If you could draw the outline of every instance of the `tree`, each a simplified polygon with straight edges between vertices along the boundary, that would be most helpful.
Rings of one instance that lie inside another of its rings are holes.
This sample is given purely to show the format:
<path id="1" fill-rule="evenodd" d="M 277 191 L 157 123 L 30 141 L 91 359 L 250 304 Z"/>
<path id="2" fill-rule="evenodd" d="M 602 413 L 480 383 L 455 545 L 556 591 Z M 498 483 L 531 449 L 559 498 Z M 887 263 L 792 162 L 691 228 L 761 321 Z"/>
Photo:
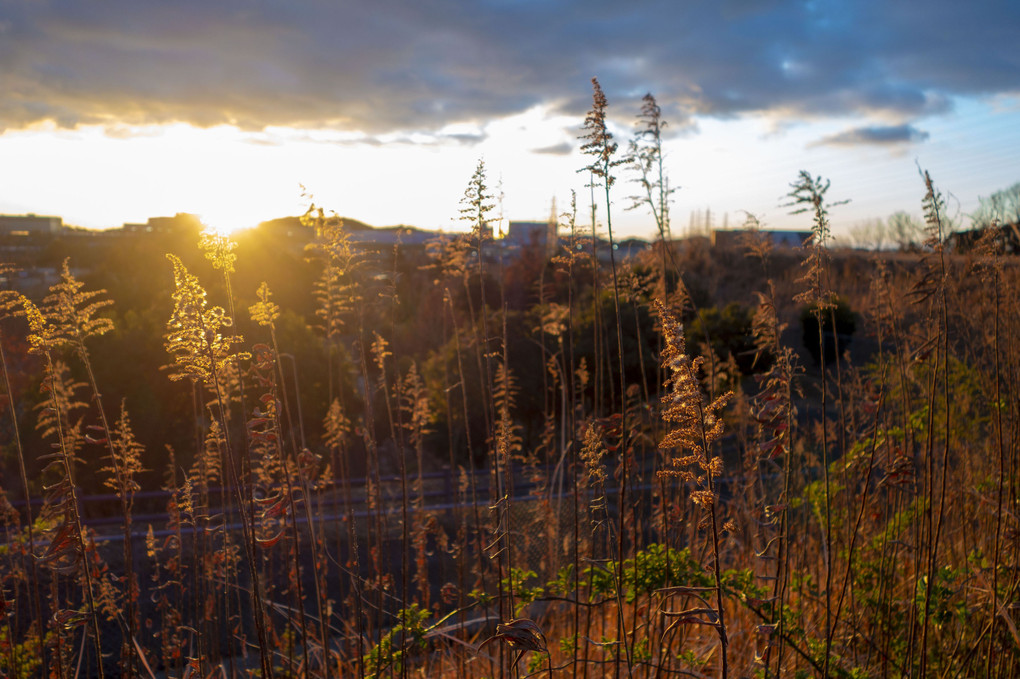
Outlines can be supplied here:
<path id="1" fill-rule="evenodd" d="M 925 237 L 925 225 L 913 216 L 904 211 L 897 211 L 889 217 L 886 223 L 886 228 L 889 238 L 902 251 L 914 250 L 922 243 Z"/>
<path id="2" fill-rule="evenodd" d="M 971 217 L 974 228 L 983 228 L 989 226 L 995 221 L 1004 224 L 1020 224 L 1020 181 L 1007 188 L 995 192 L 988 197 L 979 197 L 979 207 Z"/>
<path id="3" fill-rule="evenodd" d="M 875 218 L 858 222 L 849 229 L 848 239 L 852 247 L 857 249 L 874 250 L 883 250 L 889 236 L 887 227 L 881 219 Z"/>

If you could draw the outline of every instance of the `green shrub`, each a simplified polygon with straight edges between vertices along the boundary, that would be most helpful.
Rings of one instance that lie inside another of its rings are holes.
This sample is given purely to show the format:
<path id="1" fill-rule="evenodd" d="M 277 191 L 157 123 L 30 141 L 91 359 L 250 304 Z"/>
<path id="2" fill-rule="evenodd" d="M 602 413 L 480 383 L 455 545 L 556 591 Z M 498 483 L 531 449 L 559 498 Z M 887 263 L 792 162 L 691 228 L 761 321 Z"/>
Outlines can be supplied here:
<path id="1" fill-rule="evenodd" d="M 680 585 L 698 587 L 706 587 L 712 585 L 712 579 L 693 558 L 689 548 L 677 550 L 672 548 L 666 549 L 662 544 L 653 543 L 643 550 L 639 550 L 634 559 L 628 559 L 624 562 L 622 575 L 628 603 L 633 603 L 637 596 L 648 595 L 657 590 L 672 585 Z"/>
<path id="2" fill-rule="evenodd" d="M 732 356 L 742 374 L 746 375 L 767 370 L 772 361 L 772 356 L 759 353 L 755 346 L 752 329 L 753 313 L 751 309 L 734 302 L 721 309 L 715 306 L 702 309 L 688 327 L 686 334 L 686 339 L 689 346 L 708 345 L 723 362 Z"/>
<path id="3" fill-rule="evenodd" d="M 367 677 L 376 677 L 391 666 L 394 672 L 402 672 L 407 654 L 414 649 L 425 650 L 425 622 L 430 616 L 429 611 L 421 609 L 417 604 L 412 604 L 408 607 L 400 610 L 398 616 L 399 622 L 385 634 L 363 659 Z"/>

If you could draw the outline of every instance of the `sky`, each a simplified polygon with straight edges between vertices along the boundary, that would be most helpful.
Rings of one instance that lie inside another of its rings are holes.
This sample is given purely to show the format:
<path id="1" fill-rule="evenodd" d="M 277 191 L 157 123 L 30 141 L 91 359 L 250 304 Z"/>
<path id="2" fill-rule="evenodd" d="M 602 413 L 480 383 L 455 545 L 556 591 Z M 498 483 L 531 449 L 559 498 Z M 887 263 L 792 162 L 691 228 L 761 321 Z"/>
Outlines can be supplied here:
<path id="1" fill-rule="evenodd" d="M 590 200 L 580 139 L 596 76 L 608 99 L 609 124 L 622 154 L 634 133 L 643 95 L 653 93 L 668 124 L 664 150 L 672 194 L 673 233 L 684 232 L 693 211 L 711 210 L 715 226 L 738 226 L 749 212 L 773 228 L 809 228 L 808 216 L 791 216 L 784 199 L 800 170 L 831 180 L 830 200 L 850 200 L 830 212 L 836 235 L 901 209 L 920 216 L 924 189 L 917 168 L 928 170 L 962 224 L 981 197 L 1020 182 L 1020 3 L 1013 0 L 469 0 L 109 0 L 0 0 L 0 213 L 60 215 L 67 224 L 103 229 L 179 212 L 197 213 L 213 228 L 232 229 L 303 212 L 310 202 L 376 226 L 403 224 L 448 231 L 466 228 L 457 221 L 460 199 L 480 159 L 506 219 L 541 220 L 568 209 L 574 191 L 580 223 L 587 223 Z M 646 209 L 630 209 L 634 174 L 621 165 L 611 195 L 614 236 L 652 237 L 656 229 Z"/>

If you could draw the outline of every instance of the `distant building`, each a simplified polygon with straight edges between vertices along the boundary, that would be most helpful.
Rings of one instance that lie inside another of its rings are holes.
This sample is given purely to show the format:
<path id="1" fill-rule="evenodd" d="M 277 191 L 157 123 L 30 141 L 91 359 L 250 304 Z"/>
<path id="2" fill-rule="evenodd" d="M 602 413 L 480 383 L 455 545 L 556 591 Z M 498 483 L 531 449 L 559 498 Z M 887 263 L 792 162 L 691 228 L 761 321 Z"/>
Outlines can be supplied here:
<path id="1" fill-rule="evenodd" d="M 651 247 L 651 243 L 645 239 L 637 238 L 629 238 L 616 243 L 616 249 L 618 257 L 628 258 L 646 250 Z"/>
<path id="2" fill-rule="evenodd" d="M 714 247 L 726 248 L 746 246 L 755 237 L 764 238 L 777 248 L 800 248 L 813 236 L 811 231 L 753 229 L 713 229 L 711 236 L 711 242 Z"/>
<path id="3" fill-rule="evenodd" d="M 436 237 L 435 233 L 405 226 L 383 228 L 371 228 L 347 231 L 351 242 L 362 245 L 389 246 L 399 245 L 406 246 L 424 245 L 430 240 Z"/>
<path id="4" fill-rule="evenodd" d="M 615 242 L 611 245 L 608 239 L 598 238 L 594 245 L 595 255 L 600 263 L 607 264 L 615 259 L 618 263 L 628 258 L 635 256 L 651 247 L 651 243 L 645 239 L 637 238 L 629 238 Z M 590 256 L 593 251 L 593 244 L 590 236 L 581 236 L 576 238 L 572 246 L 569 238 L 559 239 L 559 246 L 564 249 L 572 249 L 575 254 Z"/>
<path id="5" fill-rule="evenodd" d="M 199 216 L 187 213 L 178 213 L 172 217 L 150 217 L 145 224 L 137 223 L 124 223 L 122 228 L 125 233 L 180 233 L 184 231 L 202 231 L 204 227 Z"/>
<path id="6" fill-rule="evenodd" d="M 507 233 L 503 240 L 504 246 L 511 249 L 537 248 L 547 256 L 552 256 L 555 252 L 557 243 L 556 230 L 556 223 L 552 221 L 510 221 Z"/>
<path id="7" fill-rule="evenodd" d="M 57 235 L 63 227 L 62 218 L 53 216 L 39 216 L 32 214 L 25 215 L 0 215 L 0 236 Z"/>
<path id="8" fill-rule="evenodd" d="M 993 246 L 1003 253 L 1008 254 L 1020 254 L 1020 224 L 1016 223 L 1010 224 L 998 224 L 965 231 L 952 232 L 945 240 L 950 249 L 960 253 L 972 252 L 986 233 L 991 232 Z"/>

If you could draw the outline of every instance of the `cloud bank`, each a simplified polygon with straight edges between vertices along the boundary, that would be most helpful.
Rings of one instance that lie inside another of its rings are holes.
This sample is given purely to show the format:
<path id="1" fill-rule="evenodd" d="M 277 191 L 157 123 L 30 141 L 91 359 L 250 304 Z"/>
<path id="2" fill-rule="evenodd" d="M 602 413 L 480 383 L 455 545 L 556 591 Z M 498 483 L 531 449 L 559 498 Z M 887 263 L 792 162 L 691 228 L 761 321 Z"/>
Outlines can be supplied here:
<path id="1" fill-rule="evenodd" d="M 709 2 L 574 0 L 265 0 L 181 0 L 170 4 L 127 0 L 0 0 L 0 131 L 46 121 L 69 127 L 84 124 L 146 124 L 179 121 L 205 126 L 227 123 L 254 130 L 268 126 L 321 127 L 379 135 L 438 131 L 451 124 L 479 122 L 545 105 L 553 112 L 581 115 L 590 105 L 589 77 L 597 75 L 614 108 L 631 118 L 646 90 L 655 93 L 668 118 L 679 121 L 690 115 L 733 116 L 756 112 L 782 118 L 860 115 L 889 125 L 853 130 L 825 141 L 830 144 L 916 140 L 921 133 L 907 123 L 951 108 L 953 97 L 1020 93 L 1020 55 L 1015 46 L 1020 4 L 1009 0 L 942 0 L 889 2 L 885 0 L 717 0 Z"/>
<path id="2" fill-rule="evenodd" d="M 926 141 L 930 136 L 928 132 L 916 128 L 911 125 L 904 124 L 891 126 L 871 126 L 855 128 L 826 137 L 818 141 L 815 145 L 844 146 L 871 145 L 886 146 L 906 144 Z"/>

